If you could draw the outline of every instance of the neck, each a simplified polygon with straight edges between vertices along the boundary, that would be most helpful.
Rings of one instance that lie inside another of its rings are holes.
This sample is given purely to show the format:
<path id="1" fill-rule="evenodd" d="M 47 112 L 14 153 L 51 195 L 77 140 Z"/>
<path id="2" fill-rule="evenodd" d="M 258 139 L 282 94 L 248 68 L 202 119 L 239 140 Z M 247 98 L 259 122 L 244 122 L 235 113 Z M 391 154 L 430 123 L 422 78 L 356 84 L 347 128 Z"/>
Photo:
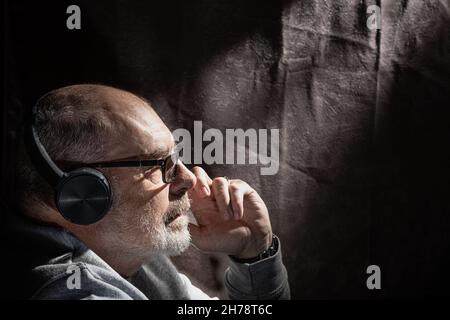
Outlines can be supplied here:
<path id="1" fill-rule="evenodd" d="M 127 248 L 125 248 L 119 245 L 111 245 L 111 242 L 100 239 L 99 232 L 85 231 L 75 230 L 79 228 L 72 228 L 73 230 L 67 229 L 71 232 L 89 248 L 93 251 L 118 273 L 124 277 L 129 277 L 137 272 L 144 262 L 144 258 Z"/>
<path id="2" fill-rule="evenodd" d="M 81 226 L 73 224 L 67 221 L 56 211 L 53 208 L 43 204 L 36 204 L 30 209 L 24 210 L 28 215 L 40 221 L 61 226 L 70 232 L 81 241 L 90 249 L 93 251 L 118 273 L 124 277 L 129 277 L 136 273 L 142 265 L 145 259 L 141 254 L 137 254 L 128 247 L 125 247 L 116 241 L 106 241 L 105 233 L 101 225 L 96 224 L 87 226 Z"/>

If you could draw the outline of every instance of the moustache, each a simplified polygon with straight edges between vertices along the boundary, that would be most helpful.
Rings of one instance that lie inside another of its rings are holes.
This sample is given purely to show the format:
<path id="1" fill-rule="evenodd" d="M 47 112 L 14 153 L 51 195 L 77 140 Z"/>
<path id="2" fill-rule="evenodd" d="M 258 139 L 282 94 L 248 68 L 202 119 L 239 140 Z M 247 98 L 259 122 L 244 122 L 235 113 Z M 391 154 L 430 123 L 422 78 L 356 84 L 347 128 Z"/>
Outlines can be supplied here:
<path id="1" fill-rule="evenodd" d="M 166 212 L 164 219 L 164 223 L 167 225 L 168 224 L 180 216 L 187 213 L 190 208 L 190 201 L 187 194 L 184 194 L 182 197 L 176 200 L 172 201 L 171 202 L 167 211 Z"/>

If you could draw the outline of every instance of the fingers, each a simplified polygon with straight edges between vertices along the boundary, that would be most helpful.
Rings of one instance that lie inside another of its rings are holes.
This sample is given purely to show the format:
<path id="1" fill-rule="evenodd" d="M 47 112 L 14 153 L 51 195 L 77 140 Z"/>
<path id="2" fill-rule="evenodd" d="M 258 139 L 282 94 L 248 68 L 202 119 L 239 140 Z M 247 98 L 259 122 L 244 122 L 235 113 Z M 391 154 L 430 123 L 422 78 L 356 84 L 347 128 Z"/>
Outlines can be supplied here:
<path id="1" fill-rule="evenodd" d="M 192 171 L 195 175 L 197 179 L 197 183 L 194 187 L 194 189 L 201 198 L 203 198 L 211 195 L 210 184 L 211 186 L 212 181 L 206 172 L 201 168 L 197 166 L 192 169 Z"/>
<path id="2" fill-rule="evenodd" d="M 229 220 L 233 218 L 234 214 L 230 206 L 230 201 L 229 184 L 226 178 L 220 177 L 216 177 L 212 182 L 212 189 L 213 195 L 215 199 L 220 212 L 223 216 L 225 220 Z"/>
<path id="3" fill-rule="evenodd" d="M 225 177 L 216 177 L 213 181 L 201 167 L 195 167 L 191 170 L 195 175 L 197 179 L 197 183 L 194 187 L 194 193 L 200 198 L 210 197 L 215 200 L 217 207 L 225 220 L 233 219 L 238 220 L 242 219 L 244 214 L 244 204 L 245 196 L 253 190 L 247 183 L 241 180 L 232 180 L 228 181 Z"/>
<path id="4" fill-rule="evenodd" d="M 213 179 L 212 188 L 213 194 L 219 208 L 219 209 L 223 215 L 224 219 L 228 220 L 230 219 L 241 220 L 244 214 L 244 201 L 246 195 L 254 190 L 245 182 L 241 180 L 233 180 L 229 181 L 226 179 L 221 177 Z"/>
<path id="5" fill-rule="evenodd" d="M 252 190 L 248 184 L 240 180 L 231 180 L 229 186 L 229 191 L 231 203 L 234 215 L 234 219 L 237 220 L 242 219 L 244 212 L 244 196 Z"/>

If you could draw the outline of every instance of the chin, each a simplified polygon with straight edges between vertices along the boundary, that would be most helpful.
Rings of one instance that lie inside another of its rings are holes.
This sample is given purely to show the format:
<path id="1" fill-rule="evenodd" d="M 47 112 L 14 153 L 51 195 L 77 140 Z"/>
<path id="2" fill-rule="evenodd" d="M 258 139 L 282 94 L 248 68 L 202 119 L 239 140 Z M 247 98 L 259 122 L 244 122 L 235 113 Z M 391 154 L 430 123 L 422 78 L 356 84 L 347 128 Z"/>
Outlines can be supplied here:
<path id="1" fill-rule="evenodd" d="M 165 249 L 161 252 L 169 256 L 174 256 L 182 254 L 189 246 L 191 241 L 191 238 L 188 227 L 188 219 L 186 215 L 183 215 L 176 219 L 166 226 Z"/>

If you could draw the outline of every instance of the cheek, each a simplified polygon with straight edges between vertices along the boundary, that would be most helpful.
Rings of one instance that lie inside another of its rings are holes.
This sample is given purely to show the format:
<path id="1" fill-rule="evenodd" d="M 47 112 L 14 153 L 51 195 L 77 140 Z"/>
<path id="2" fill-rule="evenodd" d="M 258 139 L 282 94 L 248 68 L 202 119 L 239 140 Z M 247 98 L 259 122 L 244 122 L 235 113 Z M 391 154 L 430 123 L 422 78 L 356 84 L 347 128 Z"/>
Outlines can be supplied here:
<path id="1" fill-rule="evenodd" d="M 116 199 L 119 200 L 121 209 L 129 211 L 140 211 L 142 212 L 151 209 L 154 215 L 161 216 L 167 211 L 169 204 L 169 186 L 162 183 L 155 183 L 147 176 L 140 174 L 136 174 L 134 175 L 117 175 L 113 178 L 113 182 L 112 184 Z"/>
<path id="2" fill-rule="evenodd" d="M 134 182 L 132 188 L 126 191 L 129 193 L 129 201 L 133 202 L 137 206 L 141 209 L 147 210 L 151 210 L 154 215 L 159 216 L 163 216 L 167 210 L 169 206 L 169 187 L 165 184 L 159 183 L 155 184 L 152 180 L 147 177 L 146 178 L 142 178 Z"/>
<path id="3" fill-rule="evenodd" d="M 152 213 L 159 219 L 163 218 L 165 213 L 167 212 L 169 206 L 168 193 L 166 189 L 169 189 L 167 188 L 163 190 L 152 197 L 146 204 L 146 206 L 150 206 Z"/>

